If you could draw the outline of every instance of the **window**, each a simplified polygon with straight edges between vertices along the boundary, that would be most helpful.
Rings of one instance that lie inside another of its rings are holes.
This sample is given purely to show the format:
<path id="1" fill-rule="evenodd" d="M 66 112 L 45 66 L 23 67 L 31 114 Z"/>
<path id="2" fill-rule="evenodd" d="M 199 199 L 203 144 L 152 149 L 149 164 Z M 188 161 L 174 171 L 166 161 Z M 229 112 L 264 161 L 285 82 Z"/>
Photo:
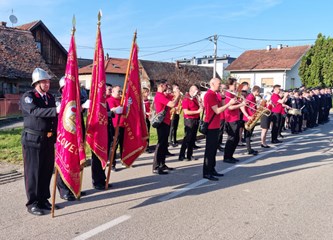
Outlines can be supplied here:
<path id="1" fill-rule="evenodd" d="M 291 89 L 295 88 L 295 78 L 291 78 L 291 87 L 290 85 Z"/>
<path id="2" fill-rule="evenodd" d="M 42 50 L 41 47 L 41 42 L 37 41 L 36 42 L 37 47 L 41 53 Z"/>
<path id="3" fill-rule="evenodd" d="M 272 88 L 274 85 L 274 79 L 272 78 L 262 78 L 261 81 L 261 86 L 264 88 Z"/>

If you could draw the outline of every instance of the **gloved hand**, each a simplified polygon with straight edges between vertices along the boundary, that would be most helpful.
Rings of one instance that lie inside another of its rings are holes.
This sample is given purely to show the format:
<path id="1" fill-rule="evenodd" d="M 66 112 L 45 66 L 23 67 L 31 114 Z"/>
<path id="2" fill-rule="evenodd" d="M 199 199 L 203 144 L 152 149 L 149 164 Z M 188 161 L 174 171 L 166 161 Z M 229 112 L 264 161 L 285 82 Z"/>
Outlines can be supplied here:
<path id="1" fill-rule="evenodd" d="M 90 107 L 90 105 L 91 101 L 89 99 L 87 100 L 82 104 L 82 108 L 87 109 L 91 108 Z"/>
<path id="2" fill-rule="evenodd" d="M 61 105 L 61 102 L 56 108 L 57 115 L 60 111 Z"/>
<path id="3" fill-rule="evenodd" d="M 118 106 L 115 110 L 115 113 L 118 114 L 122 114 L 123 112 L 123 107 L 122 106 Z"/>

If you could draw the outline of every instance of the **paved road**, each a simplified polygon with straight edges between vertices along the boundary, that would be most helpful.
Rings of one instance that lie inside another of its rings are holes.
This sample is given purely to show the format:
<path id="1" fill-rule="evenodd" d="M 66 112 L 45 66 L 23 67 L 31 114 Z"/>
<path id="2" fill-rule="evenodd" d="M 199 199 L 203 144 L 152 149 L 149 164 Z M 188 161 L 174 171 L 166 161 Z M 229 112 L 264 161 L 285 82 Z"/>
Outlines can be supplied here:
<path id="1" fill-rule="evenodd" d="M 333 239 L 333 152 L 332 148 L 333 122 L 326 124 L 298 135 L 286 134 L 283 144 L 276 145 L 270 149 L 261 149 L 258 144 L 258 131 L 255 131 L 254 148 L 260 151 L 259 156 L 249 156 L 245 154 L 245 148 L 238 148 L 235 156 L 242 161 L 236 165 L 222 163 L 222 154 L 218 153 L 217 169 L 226 175 L 217 182 L 210 182 L 201 178 L 203 149 L 196 150 L 195 154 L 200 157 L 200 161 L 179 162 L 175 156 L 167 159 L 168 166 L 177 167 L 174 172 L 165 176 L 151 175 L 152 154 L 145 154 L 136 162 L 134 167 L 111 174 L 112 189 L 100 192 L 91 189 L 90 167 L 85 169 L 83 187 L 88 194 L 79 201 L 74 202 L 63 202 L 58 195 L 56 201 L 63 208 L 56 211 L 54 220 L 48 215 L 37 217 L 28 214 L 24 205 L 26 200 L 23 179 L 0 186 L 1 205 L 0 212 L 0 239 L 143 239 L 294 239 Z M 173 153 L 179 153 L 179 148 L 169 148 Z M 204 146 L 204 140 L 199 145 Z"/>

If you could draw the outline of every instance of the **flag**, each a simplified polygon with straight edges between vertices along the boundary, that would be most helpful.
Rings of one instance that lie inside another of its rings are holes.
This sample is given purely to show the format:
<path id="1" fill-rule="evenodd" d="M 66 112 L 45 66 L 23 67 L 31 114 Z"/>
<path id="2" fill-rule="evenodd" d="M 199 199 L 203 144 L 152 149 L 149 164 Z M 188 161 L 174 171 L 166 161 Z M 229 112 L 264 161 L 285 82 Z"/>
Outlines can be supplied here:
<path id="1" fill-rule="evenodd" d="M 98 24 L 94 58 L 92 74 L 92 80 L 89 99 L 91 101 L 87 116 L 87 120 L 86 141 L 89 146 L 93 152 L 98 158 L 101 162 L 103 169 L 105 169 L 107 163 L 108 141 L 108 120 L 106 104 L 106 80 L 104 62 L 104 53 L 103 49 L 101 33 L 100 29 L 100 25 Z"/>
<path id="2" fill-rule="evenodd" d="M 60 111 L 58 117 L 58 122 L 56 146 L 56 153 L 55 164 L 64 182 L 77 198 L 80 196 L 80 164 L 84 164 L 86 156 L 84 148 L 80 99 L 80 92 L 78 74 L 78 64 L 74 34 L 73 32 L 71 39 L 67 60 L 65 76 L 65 85 L 63 89 Z"/>
<path id="3" fill-rule="evenodd" d="M 138 54 L 138 47 L 135 41 L 134 41 L 132 49 L 131 58 L 129 61 L 130 67 L 126 87 L 126 93 L 124 101 L 124 106 L 125 112 L 123 116 L 125 118 L 124 125 L 125 130 L 124 135 L 122 161 L 126 166 L 131 166 L 134 161 L 140 156 L 147 146 L 147 142 L 148 134 L 145 118 L 143 106 L 143 102 L 141 92 L 141 86 L 139 73 Z"/>

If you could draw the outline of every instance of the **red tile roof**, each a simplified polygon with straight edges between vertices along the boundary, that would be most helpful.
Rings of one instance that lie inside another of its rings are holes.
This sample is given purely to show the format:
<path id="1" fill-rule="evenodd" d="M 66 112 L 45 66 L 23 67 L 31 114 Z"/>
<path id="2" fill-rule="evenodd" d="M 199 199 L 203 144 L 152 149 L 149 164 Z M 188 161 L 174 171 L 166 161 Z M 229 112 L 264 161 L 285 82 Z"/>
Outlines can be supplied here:
<path id="1" fill-rule="evenodd" d="M 41 21 L 39 20 L 35 20 L 37 21 L 34 21 L 30 23 L 25 24 L 18 26 L 14 27 L 21 30 L 28 30 L 30 31 L 34 26 L 39 25 L 37 24 Z"/>
<path id="2" fill-rule="evenodd" d="M 105 62 L 105 69 L 106 73 L 123 74 L 125 75 L 126 73 L 128 61 L 127 59 L 115 58 L 108 58 Z M 92 72 L 93 64 L 90 64 L 90 65 L 83 67 L 79 69 L 79 74 L 91 74 Z"/>
<path id="3" fill-rule="evenodd" d="M 273 48 L 269 50 L 252 50 L 246 51 L 242 54 L 233 62 L 225 69 L 228 71 L 243 71 L 266 70 L 290 70 L 301 58 L 311 47 L 309 44 L 304 46 L 284 47 L 280 49 L 276 48 Z"/>
<path id="4" fill-rule="evenodd" d="M 5 27 L 1 26 L 0 29 L 0 77 L 16 79 L 19 78 L 26 78 L 31 79 L 31 75 L 33 71 L 37 66 L 49 72 L 53 77 L 54 75 L 50 70 L 48 66 L 45 62 L 42 56 L 37 47 L 33 36 L 30 31 L 19 30 L 14 28 Z"/>

